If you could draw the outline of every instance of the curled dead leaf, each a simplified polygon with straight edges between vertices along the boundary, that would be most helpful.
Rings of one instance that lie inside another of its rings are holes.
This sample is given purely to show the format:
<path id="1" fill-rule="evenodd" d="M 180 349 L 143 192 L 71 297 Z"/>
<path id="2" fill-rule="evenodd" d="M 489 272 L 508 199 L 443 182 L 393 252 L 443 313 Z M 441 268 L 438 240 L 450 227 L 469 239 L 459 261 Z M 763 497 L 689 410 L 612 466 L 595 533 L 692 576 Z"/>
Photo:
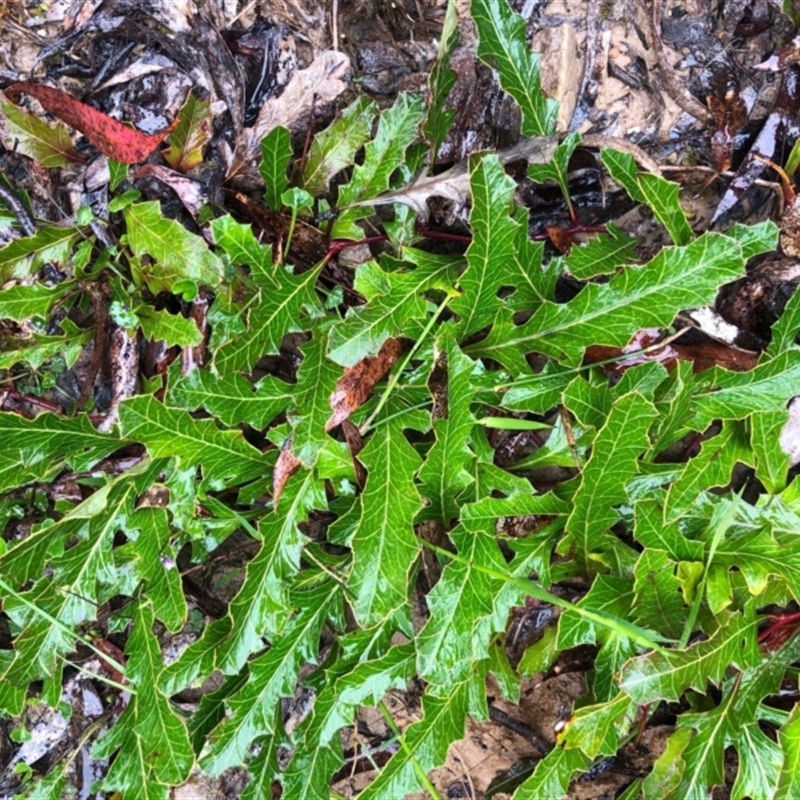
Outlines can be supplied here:
<path id="1" fill-rule="evenodd" d="M 178 123 L 178 118 L 166 129 L 157 134 L 149 135 L 129 127 L 106 114 L 58 89 L 29 81 L 23 81 L 11 85 L 5 91 L 8 98 L 16 103 L 23 92 L 37 99 L 47 111 L 78 130 L 103 154 L 124 164 L 133 164 L 146 160 Z"/>
<path id="2" fill-rule="evenodd" d="M 285 486 L 289 479 L 300 467 L 302 462 L 293 455 L 291 451 L 292 438 L 290 435 L 284 442 L 274 468 L 273 473 L 273 501 L 276 507 L 280 497 Z"/>

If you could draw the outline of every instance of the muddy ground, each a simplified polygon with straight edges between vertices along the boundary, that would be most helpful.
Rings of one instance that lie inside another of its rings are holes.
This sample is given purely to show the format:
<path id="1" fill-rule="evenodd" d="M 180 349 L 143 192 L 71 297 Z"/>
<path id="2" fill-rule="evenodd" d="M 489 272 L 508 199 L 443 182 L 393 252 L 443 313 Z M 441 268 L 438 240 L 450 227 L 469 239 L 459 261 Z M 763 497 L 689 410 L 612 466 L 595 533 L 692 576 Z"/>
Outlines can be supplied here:
<path id="1" fill-rule="evenodd" d="M 424 90 L 436 54 L 446 6 L 445 0 L 252 0 L 208 0 L 195 6 L 190 0 L 112 0 L 54 0 L 50 4 L 13 0 L 1 4 L 0 86 L 31 79 L 49 81 L 112 112 L 121 110 L 147 132 L 160 130 L 173 118 L 189 86 L 201 86 L 215 105 L 213 160 L 197 169 L 197 178 L 209 191 L 230 185 L 246 191 L 259 185 L 253 158 L 270 102 L 272 117 L 289 126 L 299 149 L 310 130 L 321 128 L 342 108 L 364 93 L 387 107 L 402 90 Z M 639 156 L 654 159 L 665 175 L 682 183 L 695 230 L 780 215 L 781 194 L 767 165 L 756 166 L 735 194 L 728 191 L 734 175 L 778 109 L 782 127 L 759 152 L 782 163 L 798 133 L 795 114 L 778 70 L 760 68 L 794 33 L 778 4 L 760 0 L 670 0 L 654 3 L 600 0 L 513 0 L 514 8 L 526 18 L 533 47 L 543 55 L 543 86 L 562 103 L 558 129 L 582 132 L 593 144 L 576 163 L 576 198 L 584 172 L 589 196 L 597 146 L 625 139 Z M 502 701 L 496 688 L 488 686 L 492 721 L 470 724 L 465 738 L 452 748 L 448 764 L 434 773 L 433 781 L 443 798 L 481 798 L 504 774 L 544 754 L 583 693 L 592 653 L 571 653 L 548 672 L 524 679 L 519 706 Z M 455 125 L 438 156 L 442 166 L 461 162 L 471 151 L 509 147 L 519 139 L 519 114 L 499 88 L 491 70 L 474 59 L 474 28 L 467 15 L 468 0 L 459 0 L 461 43 L 451 62 L 458 75 L 451 102 L 457 113 Z M 1 162 L 8 178 L 32 197 L 37 217 L 57 221 L 73 214 L 82 202 L 96 202 L 108 178 L 97 159 L 74 169 L 37 170 L 5 150 Z M 672 729 L 668 716 L 620 754 L 571 787 L 572 799 L 611 798 L 635 777 L 646 775 Z M 224 578 L 244 565 L 248 552 L 231 548 L 236 555 L 216 560 L 216 574 L 207 574 L 196 591 L 207 596 L 202 612 L 224 607 L 234 582 Z M 523 609 L 509 624 L 507 648 L 515 661 L 541 631 L 542 620 L 533 609 Z M 741 329 L 757 339 L 778 311 L 729 299 L 727 313 Z M 215 783 L 199 777 L 173 796 L 237 798 L 242 784 L 235 774 Z M 401 729 L 419 717 L 419 687 L 386 698 Z M 375 775 L 355 760 L 338 777 L 332 789 L 353 798 Z M 645 214 L 607 209 L 606 213 L 632 232 L 647 237 L 654 230 Z M 380 715 L 364 713 L 354 737 L 379 740 L 388 732 Z M 783 273 L 761 275 L 768 292 L 791 293 L 797 271 L 783 265 Z M 548 199 L 536 211 L 547 224 L 562 224 L 564 209 Z M 166 199 L 169 192 L 153 178 L 147 192 Z M 522 185 L 521 194 L 536 206 L 537 191 Z M 20 758 L 17 747 L 5 750 L 7 766 Z"/>

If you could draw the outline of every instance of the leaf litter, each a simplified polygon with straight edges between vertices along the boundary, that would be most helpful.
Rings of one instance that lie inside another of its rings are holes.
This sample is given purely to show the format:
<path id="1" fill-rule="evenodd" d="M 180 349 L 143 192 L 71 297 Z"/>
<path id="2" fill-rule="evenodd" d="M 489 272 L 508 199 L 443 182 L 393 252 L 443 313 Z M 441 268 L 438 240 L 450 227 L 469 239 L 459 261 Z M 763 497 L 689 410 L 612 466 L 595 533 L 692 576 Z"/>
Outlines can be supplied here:
<path id="1" fill-rule="evenodd" d="M 4 9 L 3 26 L 39 56 L 24 65 L 2 52 L 6 96 L 31 95 L 75 129 L 50 127 L 35 106 L 4 106 L 2 293 L 2 482 L 4 614 L 0 703 L 7 719 L 34 728 L 26 694 L 55 709 L 78 666 L 104 697 L 104 732 L 90 752 L 105 792 L 201 792 L 205 796 L 262 797 L 281 782 L 284 796 L 439 796 L 600 797 L 626 788 L 626 796 L 680 797 L 727 784 L 735 796 L 792 796 L 794 712 L 774 702 L 795 653 L 796 558 L 792 428 L 786 423 L 797 363 L 791 212 L 783 218 L 784 259 L 763 257 L 777 246 L 765 176 L 793 145 L 791 23 L 770 3 L 727 3 L 719 19 L 668 1 L 647 9 L 558 0 L 514 15 L 504 1 L 399 3 L 371 15 L 359 6 L 278 3 L 266 19 L 253 4 L 132 3 L 54 5 L 40 18 Z M 88 790 L 74 766 L 81 730 L 65 759 L 51 746 L 45 775 L 40 755 L 16 746 L 3 780 L 17 792 Z M 131 692 L 124 702 L 105 670 L 82 656 L 87 632 L 100 629 L 120 668 L 111 678 Z M 769 106 L 765 64 L 782 71 L 776 110 L 759 120 L 756 94 Z M 185 626 L 191 643 L 165 666 L 167 639 Z M 361 239 L 361 261 L 338 257 Z M 775 612 L 759 634 L 761 608 Z M 534 31 L 542 59 L 526 43 Z"/>

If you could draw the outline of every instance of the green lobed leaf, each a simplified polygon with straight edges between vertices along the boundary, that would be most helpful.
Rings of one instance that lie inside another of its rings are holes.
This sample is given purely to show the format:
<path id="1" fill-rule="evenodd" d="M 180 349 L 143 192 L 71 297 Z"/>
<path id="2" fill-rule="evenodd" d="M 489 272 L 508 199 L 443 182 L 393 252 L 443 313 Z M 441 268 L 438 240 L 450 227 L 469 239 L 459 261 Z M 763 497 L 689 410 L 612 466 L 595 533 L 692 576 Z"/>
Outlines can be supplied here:
<path id="1" fill-rule="evenodd" d="M 426 693 L 422 699 L 422 719 L 409 726 L 403 733 L 406 747 L 395 754 L 376 779 L 359 795 L 362 800 L 382 800 L 389 797 L 398 798 L 420 789 L 420 780 L 414 763 L 425 772 L 444 763 L 450 744 L 464 737 L 465 719 L 469 702 L 470 684 L 474 678 L 451 684 L 446 695 L 441 697 L 432 696 Z"/>
<path id="2" fill-rule="evenodd" d="M 514 98 L 522 112 L 522 135 L 527 136 L 543 136 L 553 132 L 557 116 L 558 102 L 545 98 L 540 85 L 540 57 L 531 51 L 527 42 L 525 20 L 511 10 L 508 0 L 471 0 L 470 12 L 478 31 L 478 56 L 490 66 L 498 70 L 501 88 Z"/>
<path id="3" fill-rule="evenodd" d="M 211 251 L 204 239 L 188 230 L 177 221 L 164 218 L 157 200 L 141 203 L 132 203 L 123 209 L 127 230 L 127 241 L 134 255 L 141 258 L 147 256 L 153 260 L 149 263 L 142 262 L 134 271 L 137 284 L 146 284 L 150 291 L 156 294 L 162 291 L 171 292 L 179 282 L 187 281 L 211 287 L 219 285 L 223 279 L 223 266 L 218 256 Z"/>
<path id="4" fill-rule="evenodd" d="M 281 632 L 291 609 L 287 588 L 291 577 L 299 571 L 301 551 L 307 539 L 299 527 L 307 518 L 312 509 L 326 507 L 323 486 L 309 471 L 287 484 L 277 509 L 262 519 L 259 525 L 262 541 L 260 551 L 247 565 L 244 581 L 239 591 L 229 604 L 227 617 L 230 623 L 230 631 L 224 641 L 211 640 L 216 667 L 226 674 L 233 675 L 241 670 L 248 657 L 264 647 L 263 637 L 275 638 Z"/>
<path id="5" fill-rule="evenodd" d="M 0 319 L 8 319 L 21 322 L 32 317 L 47 318 L 54 303 L 61 298 L 70 287 L 68 283 L 63 283 L 51 288 L 38 283 L 30 285 L 16 285 L 8 287 L 0 291 Z"/>
<path id="6" fill-rule="evenodd" d="M 789 455 L 780 447 L 776 447 L 775 443 L 780 441 L 781 433 L 788 420 L 788 412 L 784 408 L 770 411 L 755 411 L 750 418 L 750 441 L 755 457 L 756 477 L 771 494 L 776 494 L 785 488 L 789 466 Z"/>
<path id="7" fill-rule="evenodd" d="M 697 643 L 684 650 L 657 651 L 632 659 L 622 669 L 619 680 L 620 687 L 634 700 L 641 705 L 662 700 L 676 701 L 686 689 L 692 688 L 699 692 L 705 692 L 709 681 L 719 684 L 729 668 L 734 666 L 742 670 L 760 664 L 761 658 L 756 642 L 756 621 L 751 617 L 736 613 L 708 639 Z"/>
<path id="8" fill-rule="evenodd" d="M 6 149 L 30 157 L 44 168 L 53 168 L 66 166 L 84 161 L 74 148 L 68 129 L 62 123 L 48 124 L 36 115 L 30 113 L 8 101 L 4 97 L 0 97 L 0 132 Z"/>
<path id="9" fill-rule="evenodd" d="M 600 275 L 611 274 L 635 259 L 635 249 L 638 242 L 612 223 L 608 223 L 606 227 L 607 233 L 599 234 L 581 244 L 574 244 L 564 261 L 570 273 L 579 280 L 588 280 Z"/>
<path id="10" fill-rule="evenodd" d="M 439 41 L 437 56 L 428 74 L 428 86 L 430 97 L 427 113 L 422 128 L 423 133 L 430 145 L 430 151 L 434 162 L 456 116 L 456 108 L 446 108 L 447 98 L 457 79 L 457 73 L 449 67 L 450 59 L 459 39 L 457 26 L 458 14 L 454 0 L 448 0 Z"/>
<path id="11" fill-rule="evenodd" d="M 460 526 L 449 534 L 461 558 L 447 565 L 439 581 L 426 596 L 430 615 L 425 625 L 416 637 L 419 673 L 430 685 L 429 691 L 436 692 L 448 691 L 453 682 L 466 680 L 476 661 L 488 658 L 491 636 L 506 625 L 506 617 L 502 619 L 501 628 L 495 624 L 494 602 L 504 587 L 504 581 L 482 571 L 473 570 L 470 565 L 476 563 L 502 573 L 507 567 L 492 531 L 478 526 L 467 528 Z"/>
<path id="12" fill-rule="evenodd" d="M 409 583 L 419 549 L 413 526 L 415 516 L 423 504 L 413 480 L 421 459 L 405 438 L 401 427 L 394 419 L 372 436 L 359 457 L 367 470 L 368 476 L 361 498 L 361 515 L 350 543 L 353 553 L 353 563 L 348 585 L 353 594 L 352 604 L 355 615 L 364 628 L 380 623 L 398 610 L 407 608 Z"/>
<path id="13" fill-rule="evenodd" d="M 787 302 L 782 314 L 776 323 L 772 326 L 771 333 L 772 338 L 766 352 L 770 357 L 774 357 L 796 345 L 796 338 L 800 329 L 800 295 L 796 291 Z"/>
<path id="14" fill-rule="evenodd" d="M 746 463 L 752 465 L 752 456 L 743 427 L 740 423 L 725 422 L 718 435 L 704 441 L 699 455 L 690 459 L 678 478 L 671 485 L 667 493 L 663 519 L 668 523 L 678 519 L 694 506 L 697 496 L 704 490 L 727 486 L 731 479 L 733 469 L 737 463 Z"/>
<path id="15" fill-rule="evenodd" d="M 432 383 L 437 374 L 446 373 L 446 386 L 443 397 L 439 395 L 440 386 L 431 387 L 435 406 L 433 428 L 436 439 L 418 473 L 421 493 L 429 503 L 423 513 L 426 517 L 433 516 L 439 519 L 445 527 L 449 527 L 452 520 L 457 518 L 460 506 L 459 496 L 474 480 L 473 474 L 474 454 L 469 445 L 470 437 L 475 420 L 469 409 L 476 391 L 469 380 L 475 363 L 462 354 L 449 332 L 438 337 L 435 347 L 435 366 L 430 378 Z"/>
<path id="16" fill-rule="evenodd" d="M 637 471 L 638 459 L 649 444 L 647 433 L 651 422 L 656 415 L 653 405 L 636 392 L 620 398 L 613 404 L 604 425 L 598 432 L 593 444 L 592 453 L 584 468 L 579 486 L 573 498 L 573 509 L 566 523 L 567 538 L 562 546 L 568 545 L 574 548 L 580 562 L 588 562 L 597 553 L 607 549 L 609 540 L 605 532 L 618 521 L 619 515 L 615 507 L 624 502 L 627 496 L 626 484 Z"/>
<path id="17" fill-rule="evenodd" d="M 778 741 L 783 754 L 783 762 L 774 796 L 775 800 L 790 800 L 800 794 L 800 706 L 795 705 L 790 714 L 789 718 L 780 730 Z"/>
<path id="18" fill-rule="evenodd" d="M 202 163 L 204 146 L 212 139 L 212 118 L 209 99 L 201 100 L 190 90 L 179 112 L 179 122 L 169 136 L 169 146 L 162 154 L 170 167 L 179 172 L 185 173 Z"/>
<path id="19" fill-rule="evenodd" d="M 725 779 L 725 750 L 734 747 L 739 757 L 738 771 L 730 796 L 738 800 L 759 797 L 773 797 L 779 781 L 783 758 L 783 751 L 760 727 L 759 722 L 772 716 L 762 701 L 767 697 L 777 694 L 785 671 L 789 664 L 800 655 L 800 646 L 796 637 L 779 651 L 755 664 L 741 673 L 726 680 L 721 701 L 715 708 L 697 713 L 685 713 L 678 717 L 679 730 L 687 727 L 693 729 L 695 734 L 683 751 L 682 756 L 685 765 L 682 781 L 677 791 L 677 797 L 705 797 L 711 787 L 722 784 Z"/>
<path id="20" fill-rule="evenodd" d="M 301 185 L 308 192 L 315 195 L 326 192 L 333 177 L 344 169 L 352 164 L 359 149 L 369 140 L 377 110 L 377 106 L 373 100 L 363 95 L 359 99 L 345 109 L 339 118 L 322 131 L 316 134 L 312 142 L 304 168 Z"/>
<path id="21" fill-rule="evenodd" d="M 217 376 L 205 369 L 195 369 L 181 377 L 170 378 L 167 399 L 168 404 L 191 411 L 202 408 L 230 427 L 244 422 L 258 429 L 262 429 L 279 414 L 293 404 L 293 387 L 272 376 L 266 376 L 257 382 L 252 383 L 239 375 Z"/>
<path id="22" fill-rule="evenodd" d="M 132 548 L 138 563 L 138 576 L 144 583 L 147 597 L 152 606 L 155 617 L 166 626 L 169 631 L 176 633 L 184 626 L 187 615 L 187 603 L 183 591 L 180 574 L 175 563 L 177 555 L 170 547 L 170 540 L 173 534 L 169 524 L 166 509 L 155 507 L 138 508 L 130 517 L 128 533 L 130 538 L 132 530 L 138 532 Z"/>
<path id="23" fill-rule="evenodd" d="M 513 251 L 513 257 L 510 263 L 504 266 L 504 271 L 509 281 L 508 287 L 514 290 L 505 300 L 507 307 L 516 311 L 534 312 L 542 302 L 555 299 L 555 285 L 561 273 L 560 259 L 551 259 L 547 265 L 543 265 L 544 243 L 540 241 L 535 242 L 528 238 L 527 212 L 523 209 L 518 209 L 515 218 L 518 223 L 517 230 L 517 241 Z"/>
<path id="24" fill-rule="evenodd" d="M 680 205 L 678 193 L 678 185 L 651 173 L 639 174 L 632 154 L 606 148 L 601 152 L 601 159 L 614 180 L 624 188 L 631 198 L 650 207 L 658 219 L 665 227 L 676 245 L 687 245 L 694 237 L 685 213 Z"/>
<path id="25" fill-rule="evenodd" d="M 0 436 L 4 445 L 0 450 L 0 490 L 5 490 L 33 481 L 47 480 L 66 466 L 78 472 L 87 470 L 123 444 L 122 438 L 116 435 L 98 433 L 87 417 L 65 418 L 49 412 L 43 413 L 33 419 L 27 419 L 13 412 L 0 412 Z"/>
<path id="26" fill-rule="evenodd" d="M 513 263 L 518 224 L 509 214 L 516 184 L 505 172 L 497 155 L 473 155 L 469 161 L 470 187 L 472 206 L 469 220 L 472 231 L 472 239 L 466 254 L 467 266 L 457 281 L 463 293 L 451 302 L 450 309 L 461 317 L 457 329 L 460 339 L 489 325 L 503 304 L 497 293 L 502 286 L 512 282 L 506 267 Z"/>
<path id="27" fill-rule="evenodd" d="M 574 212 L 570 195 L 569 182 L 569 163 L 575 149 L 580 143 L 581 138 L 579 133 L 571 132 L 558 145 L 550 161 L 542 164 L 529 163 L 527 173 L 529 178 L 535 182 L 540 184 L 550 180 L 557 183 L 567 204 L 571 217 L 574 218 Z"/>
<path id="28" fill-rule="evenodd" d="M 795 393 L 793 389 L 800 377 L 800 350 L 786 351 L 746 372 L 733 372 L 716 368 L 713 374 L 710 390 L 696 395 L 691 405 L 690 412 L 695 430 L 702 430 L 715 419 L 740 420 L 757 411 L 773 411 L 784 407 Z"/>
<path id="29" fill-rule="evenodd" d="M 329 358 L 345 367 L 352 366 L 363 358 L 376 355 L 385 341 L 391 337 L 414 337 L 422 332 L 428 304 L 423 293 L 434 288 L 449 290 L 459 260 L 452 257 L 417 253 L 418 266 L 414 270 L 399 272 L 386 272 L 373 261 L 359 266 L 354 288 L 367 298 L 367 304 L 350 309 L 345 320 L 333 326 L 330 333 Z"/>
<path id="30" fill-rule="evenodd" d="M 557 745 L 539 762 L 532 776 L 527 779 L 514 793 L 514 800 L 556 800 L 567 796 L 568 787 L 574 775 L 587 769 L 592 760 L 579 749 L 567 748 Z"/>
<path id="31" fill-rule="evenodd" d="M 586 347 L 595 343 L 620 347 L 626 344 L 638 329 L 668 327 L 676 313 L 682 309 L 706 305 L 713 300 L 719 286 L 740 276 L 744 267 L 740 246 L 736 240 L 721 234 L 707 233 L 684 247 L 666 247 L 645 266 L 627 268 L 604 285 L 588 284 L 570 303 L 544 303 L 525 324 L 515 325 L 511 313 L 501 313 L 487 338 L 467 348 L 467 354 L 494 358 L 517 372 L 526 372 L 525 354 L 536 351 L 577 366 Z"/>
<path id="32" fill-rule="evenodd" d="M 213 775 L 217 775 L 228 768 L 242 763 L 252 745 L 259 737 L 274 733 L 276 705 L 280 700 L 294 695 L 298 672 L 302 664 L 316 661 L 320 632 L 341 593 L 341 588 L 333 582 L 327 582 L 306 591 L 300 603 L 301 609 L 292 620 L 285 625 L 281 634 L 273 640 L 269 649 L 251 661 L 246 682 L 224 701 L 229 713 L 209 735 L 200 766 Z"/>
<path id="33" fill-rule="evenodd" d="M 16 280 L 24 280 L 34 275 L 36 271 L 50 261 L 62 266 L 66 263 L 80 233 L 79 229 L 72 227 L 58 227 L 42 223 L 33 236 L 17 238 L 0 248 L 0 283 Z"/>
<path id="34" fill-rule="evenodd" d="M 355 225 L 356 221 L 372 214 L 370 207 L 347 208 L 355 203 L 372 199 L 390 188 L 390 177 L 404 163 L 407 148 L 417 139 L 419 126 L 425 115 L 425 106 L 422 96 L 414 94 L 401 93 L 391 108 L 381 113 L 375 137 L 364 147 L 364 162 L 354 167 L 351 181 L 340 188 L 337 205 L 344 210 L 334 224 L 331 233 L 332 238 L 363 239 L 363 231 Z"/>
<path id="35" fill-rule="evenodd" d="M 152 396 L 141 395 L 125 401 L 120 405 L 120 424 L 125 437 L 145 445 L 152 457 L 175 457 L 181 466 L 196 465 L 201 467 L 203 472 L 203 485 L 209 488 L 220 488 L 261 476 L 265 470 L 265 460 L 261 453 L 246 441 L 239 430 L 222 431 L 210 420 L 195 420 L 185 411 L 163 405 Z"/>
<path id="36" fill-rule="evenodd" d="M 681 622 L 686 616 L 688 610 L 681 593 L 681 583 L 676 574 L 678 563 L 669 559 L 667 552 L 647 547 L 639 557 L 634 572 L 635 579 L 634 584 L 635 599 L 632 608 L 634 621 L 643 627 L 658 630 L 673 639 L 681 635 Z"/>
<path id="37" fill-rule="evenodd" d="M 327 357 L 327 335 L 323 326 L 318 326 L 311 340 L 302 345 L 303 360 L 297 372 L 297 384 L 293 391 L 294 410 L 287 416 L 293 430 L 291 447 L 292 455 L 297 458 L 306 466 L 314 465 L 319 452 L 327 440 L 326 425 L 332 414 L 330 400 L 341 374 L 341 369 Z"/>
<path id="38" fill-rule="evenodd" d="M 622 741 L 633 726 L 638 709 L 637 704 L 623 692 L 619 691 L 605 701 L 577 709 L 569 721 L 561 738 L 567 748 L 579 749 L 592 759 L 600 755 L 613 755 L 620 747 Z"/>
<path id="39" fill-rule="evenodd" d="M 289 332 L 303 330 L 305 325 L 302 315 L 305 308 L 317 308 L 318 302 L 314 289 L 321 266 L 296 277 L 283 265 L 273 267 L 271 248 L 258 244 L 249 225 L 240 224 L 228 217 L 222 217 L 212 223 L 213 238 L 223 249 L 234 264 L 245 264 L 251 268 L 255 294 L 248 300 L 245 312 L 246 329 L 241 335 L 222 342 L 211 340 L 219 346 L 214 357 L 214 367 L 222 375 L 251 371 L 256 362 L 264 355 L 278 352 L 283 338 Z"/>
<path id="40" fill-rule="evenodd" d="M 157 310 L 149 306 L 143 306 L 137 310 L 137 316 L 144 337 L 151 341 L 163 341 L 167 346 L 194 347 L 202 342 L 203 336 L 194 321 L 176 314 L 172 314 L 165 310 Z"/>
<path id="41" fill-rule="evenodd" d="M 610 701 L 617 693 L 615 677 L 625 661 L 636 653 L 635 643 L 622 632 L 608 627 L 598 626 L 572 609 L 565 609 L 559 618 L 557 646 L 563 651 L 585 644 L 601 643 L 601 647 L 594 663 L 594 668 L 590 683 L 594 699 L 600 702 Z M 594 612 L 624 619 L 631 609 L 633 598 L 632 581 L 628 578 L 598 575 L 594 580 L 589 592 L 576 604 L 576 608 L 589 609 Z M 587 754 L 593 757 L 599 753 L 586 750 Z"/>
<path id="42" fill-rule="evenodd" d="M 264 138 L 261 143 L 262 160 L 259 166 L 259 171 L 265 183 L 265 199 L 269 207 L 274 211 L 280 211 L 282 207 L 281 196 L 288 186 L 287 169 L 292 157 L 291 136 L 289 130 L 282 126 L 275 126 Z"/>

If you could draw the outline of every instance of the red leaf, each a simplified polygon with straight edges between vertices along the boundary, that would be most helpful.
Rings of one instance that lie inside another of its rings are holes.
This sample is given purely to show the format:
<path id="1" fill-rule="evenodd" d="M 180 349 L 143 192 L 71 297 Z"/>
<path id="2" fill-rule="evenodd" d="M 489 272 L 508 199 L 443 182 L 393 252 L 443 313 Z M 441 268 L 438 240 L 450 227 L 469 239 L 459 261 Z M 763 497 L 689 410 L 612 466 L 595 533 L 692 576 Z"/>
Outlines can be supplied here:
<path id="1" fill-rule="evenodd" d="M 4 91 L 13 102 L 18 102 L 20 92 L 24 92 L 36 98 L 47 111 L 78 130 L 99 150 L 105 155 L 125 164 L 133 164 L 146 160 L 161 142 L 174 128 L 178 122 L 178 118 L 166 129 L 154 135 L 148 135 L 129 127 L 98 110 L 57 89 L 29 81 L 14 83 Z"/>

